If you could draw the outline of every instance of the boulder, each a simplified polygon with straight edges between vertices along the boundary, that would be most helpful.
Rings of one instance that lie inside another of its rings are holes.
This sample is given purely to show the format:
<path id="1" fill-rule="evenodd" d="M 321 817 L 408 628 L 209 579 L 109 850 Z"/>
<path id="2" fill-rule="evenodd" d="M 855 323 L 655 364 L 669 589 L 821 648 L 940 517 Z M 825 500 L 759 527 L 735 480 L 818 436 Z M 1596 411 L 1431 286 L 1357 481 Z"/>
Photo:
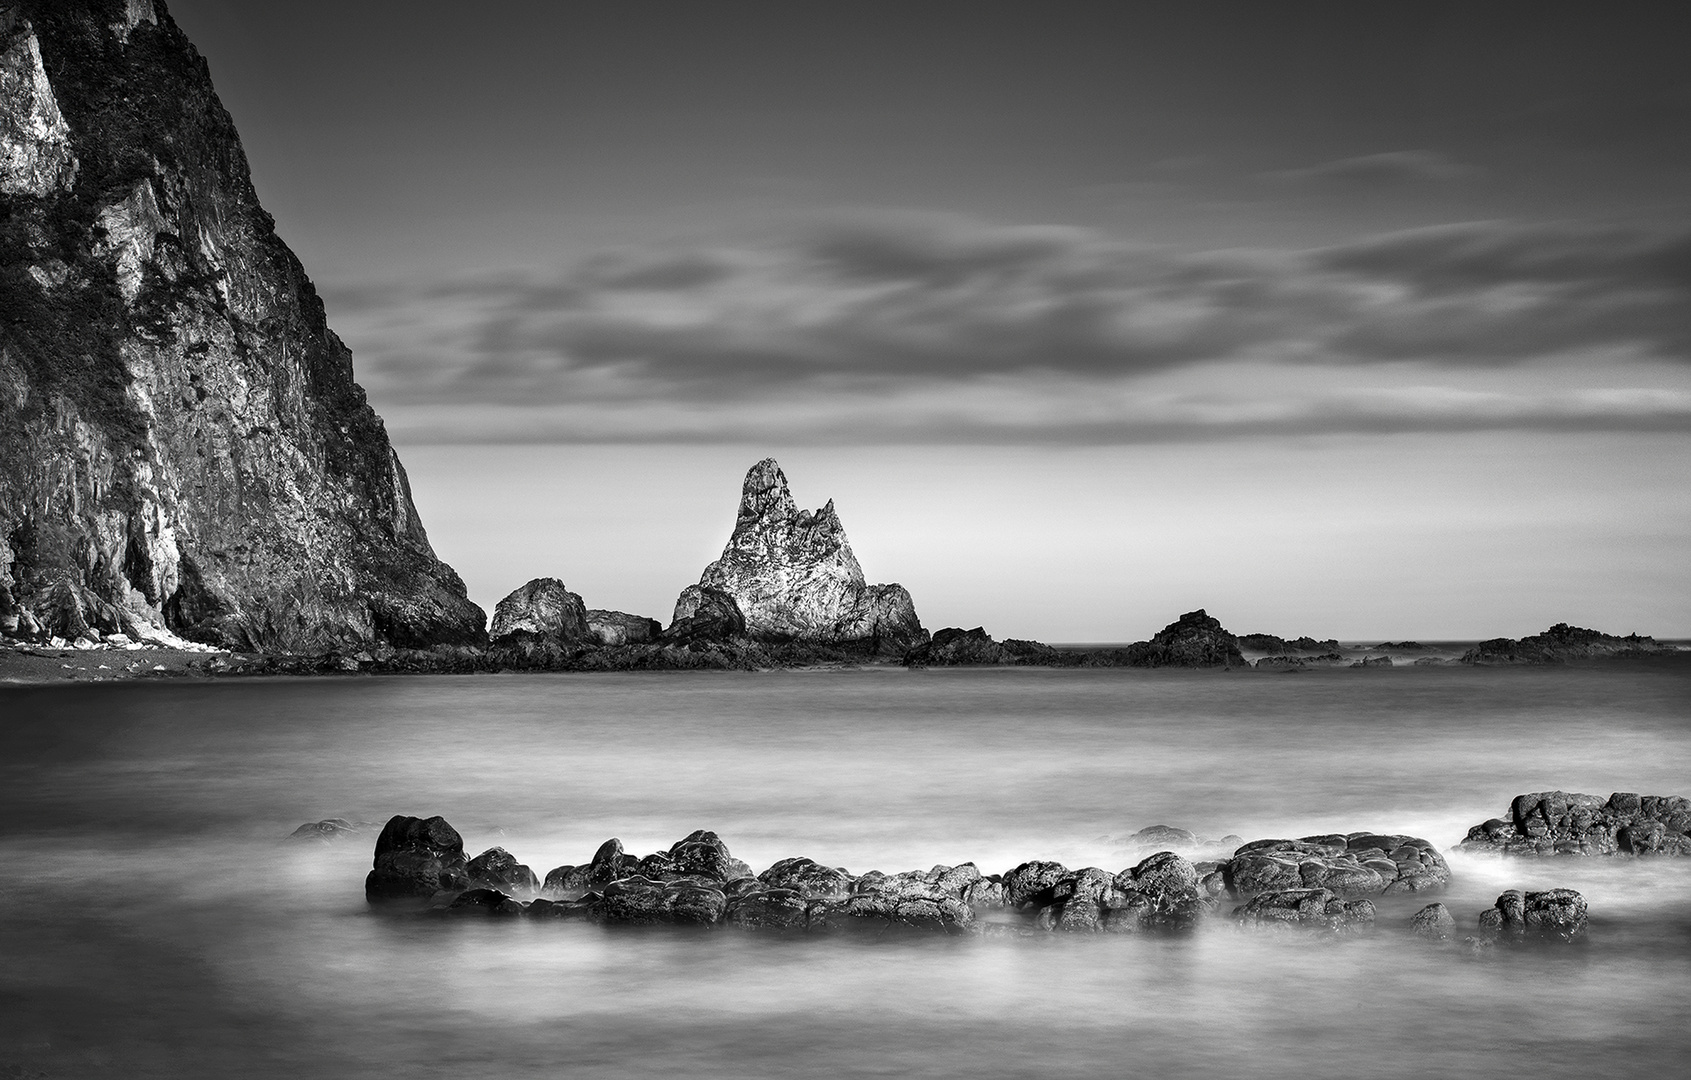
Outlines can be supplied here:
<path id="1" fill-rule="evenodd" d="M 907 591 L 900 585 L 868 585 L 831 501 L 815 512 L 798 510 L 778 463 L 766 458 L 748 470 L 733 531 L 721 557 L 705 569 L 697 585 L 681 594 L 668 636 L 676 636 L 676 624 L 694 617 L 708 589 L 730 596 L 744 621 L 744 632 L 757 641 L 857 645 L 878 653 L 898 655 L 927 638 Z"/>
<path id="2" fill-rule="evenodd" d="M 1458 848 L 1463 851 L 1536 856 L 1691 856 L 1691 800 L 1681 796 L 1645 796 L 1619 791 L 1606 798 L 1587 794 L 1553 791 L 1517 795 L 1505 817 L 1495 818 L 1472 827 Z"/>
<path id="3" fill-rule="evenodd" d="M 588 609 L 585 614 L 586 627 L 589 637 L 606 646 L 649 644 L 657 642 L 662 632 L 662 625 L 655 619 L 623 612 L 598 609 Z"/>
<path id="4" fill-rule="evenodd" d="M 611 838 L 603 843 L 596 851 L 586 869 L 585 884 L 590 891 L 600 889 L 611 882 L 628 875 L 638 864 L 638 860 L 631 860 L 626 856 L 620 838 Z"/>
<path id="5" fill-rule="evenodd" d="M 510 593 L 498 603 L 489 630 L 489 638 L 496 642 L 521 635 L 532 639 L 569 644 L 597 641 L 588 630 L 586 609 L 580 596 L 568 590 L 564 583 L 554 578 L 536 578 Z"/>
<path id="6" fill-rule="evenodd" d="M 663 640 L 679 644 L 728 641 L 746 634 L 747 623 L 734 597 L 723 590 L 695 584 L 686 588 L 678 599 L 669 628 L 663 632 Z"/>
<path id="7" fill-rule="evenodd" d="M 578 899 L 590 890 L 589 879 L 590 866 L 563 865 L 548 872 L 541 887 L 541 895 L 553 901 Z"/>
<path id="8" fill-rule="evenodd" d="M 1581 894 L 1572 889 L 1559 888 L 1541 892 L 1508 891 L 1499 896 L 1493 907 L 1482 911 L 1479 916 L 1480 933 L 1502 942 L 1545 941 L 1567 943 L 1582 939 L 1587 931 L 1587 903 Z"/>
<path id="9" fill-rule="evenodd" d="M 1291 926 L 1343 934 L 1352 933 L 1372 926 L 1376 914 L 1374 904 L 1368 899 L 1347 900 L 1327 888 L 1306 888 L 1261 893 L 1234 911 L 1235 917 L 1245 924 Z"/>
<path id="10" fill-rule="evenodd" d="M 1184 614 L 1148 641 L 1135 643 L 1126 649 L 1130 665 L 1144 667 L 1248 667 L 1240 651 L 1238 639 L 1202 609 Z"/>
<path id="11" fill-rule="evenodd" d="M 531 869 L 520 863 L 504 847 L 493 847 L 467 862 L 466 873 L 472 886 L 494 889 L 518 898 L 531 898 L 540 891 L 540 883 Z"/>
<path id="12" fill-rule="evenodd" d="M 1241 846 L 1222 868 L 1228 889 L 1236 899 L 1264 892 L 1324 887 L 1345 898 L 1441 888 L 1449 881 L 1449 866 L 1431 843 L 1416 837 L 1359 832 L 1305 837 L 1299 840 L 1257 840 Z"/>
<path id="13" fill-rule="evenodd" d="M 599 918 L 607 924 L 712 926 L 721 922 L 726 912 L 727 898 L 720 889 L 686 880 L 657 881 L 638 875 L 617 880 L 606 885 L 596 906 Z"/>
<path id="14" fill-rule="evenodd" d="M 397 814 L 387 822 L 376 841 L 373 868 L 366 878 L 366 898 L 371 903 L 399 900 L 427 899 L 440 892 L 465 890 L 469 885 L 461 835 L 442 818 L 438 816 L 423 819 Z"/>
<path id="15" fill-rule="evenodd" d="M 1435 902 L 1424 907 L 1409 918 L 1408 925 L 1411 932 L 1428 940 L 1443 941 L 1451 940 L 1455 929 L 1455 920 L 1444 904 Z"/>
<path id="16" fill-rule="evenodd" d="M 791 891 L 806 899 L 842 899 L 852 894 L 855 878 L 842 868 L 826 867 L 808 858 L 799 857 L 780 860 L 758 876 L 758 881 L 769 889 Z"/>
<path id="17" fill-rule="evenodd" d="M 1020 864 L 1005 875 L 1003 881 L 1004 901 L 1007 906 L 1020 909 L 1041 906 L 1049 901 L 1051 887 L 1071 872 L 1060 863 L 1034 860 Z"/>
<path id="18" fill-rule="evenodd" d="M 678 876 L 693 876 L 709 879 L 722 883 L 738 878 L 751 876 L 749 867 L 741 861 L 732 857 L 726 845 L 713 831 L 697 830 L 673 845 L 665 855 L 671 867 L 666 874 Z"/>

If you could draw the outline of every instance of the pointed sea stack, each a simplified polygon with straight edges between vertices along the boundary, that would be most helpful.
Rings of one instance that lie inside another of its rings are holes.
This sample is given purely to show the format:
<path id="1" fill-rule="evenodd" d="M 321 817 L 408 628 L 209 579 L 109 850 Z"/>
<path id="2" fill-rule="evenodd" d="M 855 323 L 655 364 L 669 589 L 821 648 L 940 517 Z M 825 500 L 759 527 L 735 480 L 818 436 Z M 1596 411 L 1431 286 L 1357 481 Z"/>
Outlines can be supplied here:
<path id="1" fill-rule="evenodd" d="M 690 586 L 678 599 L 671 627 L 693 625 L 701 605 L 718 593 L 732 600 L 744 622 L 744 634 L 756 640 L 772 642 L 794 641 L 834 645 L 860 645 L 878 653 L 899 653 L 927 639 L 908 592 L 898 584 L 868 585 L 831 500 L 818 511 L 799 511 L 776 461 L 765 458 L 748 471 L 733 533 L 721 557 L 706 568 L 697 586 Z"/>
<path id="2" fill-rule="evenodd" d="M 187 638 L 249 650 L 314 650 L 353 643 L 414 646 L 482 640 L 485 618 L 451 568 L 436 558 L 413 503 L 406 475 L 352 371 L 350 351 L 326 326 L 323 304 L 257 198 L 236 130 L 213 89 L 206 63 L 156 0 L 18 0 L 0 5 L 0 445 L 0 581 L 17 606 L 17 625 L 66 637 L 121 633 L 143 638 L 167 628 Z"/>

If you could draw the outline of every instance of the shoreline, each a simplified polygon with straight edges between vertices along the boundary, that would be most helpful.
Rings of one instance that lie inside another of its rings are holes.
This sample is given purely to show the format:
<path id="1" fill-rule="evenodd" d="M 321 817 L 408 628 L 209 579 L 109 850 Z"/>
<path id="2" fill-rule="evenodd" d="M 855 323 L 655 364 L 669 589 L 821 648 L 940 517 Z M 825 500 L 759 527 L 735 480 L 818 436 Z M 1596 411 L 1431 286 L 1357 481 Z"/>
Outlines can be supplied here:
<path id="1" fill-rule="evenodd" d="M 46 686 L 66 683 L 192 681 L 267 678 L 568 673 L 841 671 L 870 669 L 935 670 L 1171 670 L 1095 660 L 1118 650 L 1055 645 L 1058 663 L 924 665 L 908 663 L 903 658 L 836 648 L 746 643 L 689 648 L 677 646 L 616 646 L 570 650 L 514 650 L 506 648 L 443 647 L 431 650 L 364 650 L 307 655 L 212 652 L 155 646 L 120 648 L 59 648 L 11 642 L 0 646 L 0 686 Z M 1381 670 L 1566 668 L 1611 670 L 1627 667 L 1655 670 L 1691 667 L 1691 646 L 1671 640 L 1661 652 L 1575 658 L 1556 663 L 1464 663 L 1448 646 L 1467 643 L 1444 642 L 1433 663 L 1360 664 L 1361 659 L 1381 655 L 1379 649 L 1348 648 L 1340 660 L 1300 666 L 1274 665 L 1274 657 L 1247 655 L 1245 666 L 1171 667 L 1177 671 L 1203 671 L 1218 674 L 1277 676 L 1333 671 L 1377 673 Z"/>

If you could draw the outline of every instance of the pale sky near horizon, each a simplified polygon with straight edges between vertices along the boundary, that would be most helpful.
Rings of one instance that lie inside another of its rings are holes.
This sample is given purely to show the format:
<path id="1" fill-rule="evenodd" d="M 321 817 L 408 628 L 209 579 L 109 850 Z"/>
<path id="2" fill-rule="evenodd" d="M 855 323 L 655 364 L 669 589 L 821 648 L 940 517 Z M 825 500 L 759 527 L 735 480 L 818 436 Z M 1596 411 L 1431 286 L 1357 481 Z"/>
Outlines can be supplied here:
<path id="1" fill-rule="evenodd" d="M 1618 632 L 1691 635 L 1691 69 L 1681 54 L 1690 21 L 1682 4 L 1026 3 L 381 3 L 315 0 L 273 5 L 170 0 L 240 129 L 261 198 L 312 277 L 407 465 L 430 538 L 486 608 L 531 576 L 563 577 L 587 602 L 660 617 L 727 539 L 743 470 L 766 454 L 782 461 L 801 506 L 834 499 L 869 578 L 909 586 L 924 622 L 1058 641 L 1132 641 L 1201 605 L 1235 631 L 1363 638 L 1521 636 L 1562 620 Z"/>

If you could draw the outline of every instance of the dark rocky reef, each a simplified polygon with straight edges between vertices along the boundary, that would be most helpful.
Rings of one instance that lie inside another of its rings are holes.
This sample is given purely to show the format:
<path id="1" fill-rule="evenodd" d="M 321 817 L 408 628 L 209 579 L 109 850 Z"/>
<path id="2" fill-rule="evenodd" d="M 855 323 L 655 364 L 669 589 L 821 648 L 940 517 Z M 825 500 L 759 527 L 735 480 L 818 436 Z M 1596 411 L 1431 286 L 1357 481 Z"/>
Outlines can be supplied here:
<path id="1" fill-rule="evenodd" d="M 929 640 L 917 645 L 906 652 L 902 662 L 910 666 L 1020 665 L 1052 666 L 1061 662 L 1062 658 L 1056 649 L 1042 643 L 1015 639 L 997 642 L 980 627 L 969 630 L 946 628 L 935 632 Z"/>
<path id="2" fill-rule="evenodd" d="M 532 579 L 498 602 L 489 630 L 489 638 L 496 644 L 521 636 L 535 640 L 572 644 L 599 640 L 590 632 L 585 605 L 580 596 L 568 590 L 563 582 L 554 578 Z"/>
<path id="3" fill-rule="evenodd" d="M 1261 893 L 1320 888 L 1346 898 L 1440 889 L 1448 883 L 1451 872 L 1443 857 L 1429 842 L 1416 837 L 1361 832 L 1310 836 L 1296 840 L 1262 839 L 1241 845 L 1218 872 L 1228 891 L 1237 898 Z"/>
<path id="4" fill-rule="evenodd" d="M 17 632 L 88 640 L 118 633 L 139 640 L 184 638 L 253 651 L 478 643 L 486 620 L 452 569 L 436 559 L 415 508 L 404 469 L 354 377 L 349 350 L 326 326 L 322 302 L 258 201 L 235 128 L 213 89 L 206 62 L 155 0 L 15 0 L 0 11 L 0 410 L 0 579 L 17 613 L 0 617 Z"/>
<path id="5" fill-rule="evenodd" d="M 816 512 L 798 510 L 783 473 L 773 458 L 754 464 L 746 476 L 734 529 L 721 557 L 706 568 L 696 586 L 689 587 L 678 599 L 668 636 L 699 636 L 699 611 L 713 589 L 731 598 L 744 623 L 744 633 L 755 641 L 866 645 L 873 652 L 896 656 L 927 639 L 908 592 L 900 585 L 868 585 L 831 500 Z"/>
<path id="6" fill-rule="evenodd" d="M 1238 639 L 1202 609 L 1184 614 L 1146 642 L 1135 643 L 1127 648 L 1131 665 L 1143 667 L 1247 667 L 1240 650 Z"/>
<path id="7" fill-rule="evenodd" d="M 1646 657 L 1678 652 L 1673 646 L 1661 644 L 1651 637 L 1634 634 L 1620 637 L 1593 630 L 1558 623 L 1542 633 L 1521 639 L 1496 638 L 1481 642 L 1460 657 L 1462 663 L 1476 665 L 1545 665 L 1613 658 Z"/>
<path id="8" fill-rule="evenodd" d="M 1272 634 L 1245 634 L 1237 636 L 1240 649 L 1264 653 L 1270 656 L 1288 656 L 1308 654 L 1336 653 L 1341 648 L 1336 638 L 1319 641 L 1307 636 L 1289 640 Z"/>
<path id="9" fill-rule="evenodd" d="M 1514 855 L 1571 856 L 1691 856 L 1691 799 L 1678 796 L 1645 796 L 1617 791 L 1608 797 L 1554 791 L 1517 795 L 1512 802 L 1507 817 L 1492 819 L 1472 827 L 1457 849 L 1467 852 L 1488 852 Z"/>

